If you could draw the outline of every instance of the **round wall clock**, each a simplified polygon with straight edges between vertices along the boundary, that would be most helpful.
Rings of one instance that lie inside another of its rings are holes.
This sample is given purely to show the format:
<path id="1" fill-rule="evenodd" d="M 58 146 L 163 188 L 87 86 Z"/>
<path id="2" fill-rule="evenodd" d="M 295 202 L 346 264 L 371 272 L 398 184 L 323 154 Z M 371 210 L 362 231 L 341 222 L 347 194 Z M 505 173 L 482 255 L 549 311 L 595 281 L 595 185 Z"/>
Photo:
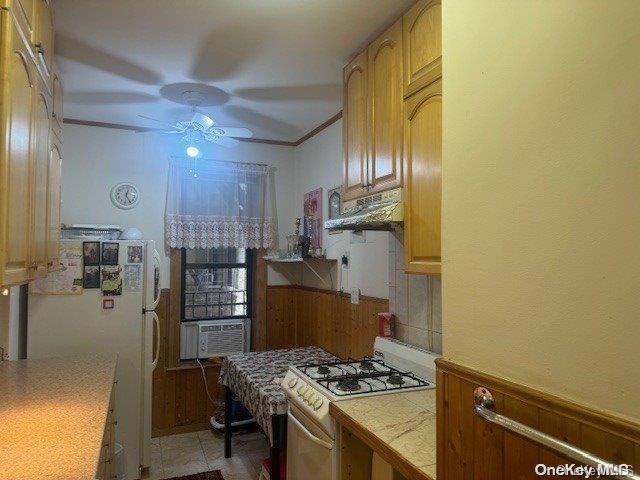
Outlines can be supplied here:
<path id="1" fill-rule="evenodd" d="M 136 206 L 139 200 L 139 195 L 137 187 L 130 183 L 122 182 L 124 183 L 119 183 L 113 186 L 110 193 L 111 200 L 114 206 L 121 209 L 130 209 Z"/>

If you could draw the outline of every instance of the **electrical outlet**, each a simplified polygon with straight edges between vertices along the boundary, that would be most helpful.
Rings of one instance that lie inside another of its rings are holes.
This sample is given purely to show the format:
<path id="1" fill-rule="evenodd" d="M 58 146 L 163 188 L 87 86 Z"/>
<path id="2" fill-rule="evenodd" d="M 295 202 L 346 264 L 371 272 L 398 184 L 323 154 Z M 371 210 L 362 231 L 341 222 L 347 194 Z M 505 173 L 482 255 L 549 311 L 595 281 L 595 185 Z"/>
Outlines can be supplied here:
<path id="1" fill-rule="evenodd" d="M 359 304 L 360 296 L 360 289 L 358 288 L 355 288 L 351 289 L 351 303 L 354 304 Z"/>
<path id="2" fill-rule="evenodd" d="M 343 269 L 349 269 L 350 258 L 349 253 L 350 252 L 346 251 L 342 254 L 341 259 L 341 265 Z"/>

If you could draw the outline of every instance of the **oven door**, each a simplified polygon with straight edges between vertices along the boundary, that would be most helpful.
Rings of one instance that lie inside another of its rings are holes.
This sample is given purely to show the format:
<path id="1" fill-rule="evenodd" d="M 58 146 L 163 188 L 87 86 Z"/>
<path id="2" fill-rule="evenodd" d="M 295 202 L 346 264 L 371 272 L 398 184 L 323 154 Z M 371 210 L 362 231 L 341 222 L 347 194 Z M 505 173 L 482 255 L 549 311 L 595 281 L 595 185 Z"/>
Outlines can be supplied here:
<path id="1" fill-rule="evenodd" d="M 291 480 L 337 480 L 337 454 L 334 440 L 299 409 L 290 402 L 289 406 L 287 428 L 287 478 Z"/>

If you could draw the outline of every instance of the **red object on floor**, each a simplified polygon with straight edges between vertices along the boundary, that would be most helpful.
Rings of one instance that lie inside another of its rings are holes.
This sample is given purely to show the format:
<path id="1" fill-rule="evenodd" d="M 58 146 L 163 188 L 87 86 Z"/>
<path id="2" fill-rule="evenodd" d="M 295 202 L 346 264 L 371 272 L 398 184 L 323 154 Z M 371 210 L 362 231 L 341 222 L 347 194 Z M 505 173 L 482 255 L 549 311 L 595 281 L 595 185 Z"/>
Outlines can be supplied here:
<path id="1" fill-rule="evenodd" d="M 177 477 L 173 477 L 166 480 L 225 480 L 220 470 L 213 471 L 205 472 L 183 476 Z"/>
<path id="2" fill-rule="evenodd" d="M 282 480 L 286 480 L 286 454 L 282 453 L 280 459 L 280 479 Z M 270 475 L 271 471 L 271 460 L 272 459 L 268 458 L 263 460 L 262 464 L 265 469 L 269 472 Z"/>

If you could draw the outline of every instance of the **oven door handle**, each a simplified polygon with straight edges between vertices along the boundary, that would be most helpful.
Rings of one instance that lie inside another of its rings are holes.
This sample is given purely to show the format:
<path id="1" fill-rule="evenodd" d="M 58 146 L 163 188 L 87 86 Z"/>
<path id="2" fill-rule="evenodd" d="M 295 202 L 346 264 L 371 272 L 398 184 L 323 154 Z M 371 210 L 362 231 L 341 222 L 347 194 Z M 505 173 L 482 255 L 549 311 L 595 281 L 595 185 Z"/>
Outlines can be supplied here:
<path id="1" fill-rule="evenodd" d="M 295 426 L 302 430 L 307 438 L 313 442 L 327 449 L 332 450 L 334 445 L 321 439 L 317 437 L 310 432 L 308 430 L 292 413 L 290 410 L 288 413 L 288 419 L 293 422 Z"/>

